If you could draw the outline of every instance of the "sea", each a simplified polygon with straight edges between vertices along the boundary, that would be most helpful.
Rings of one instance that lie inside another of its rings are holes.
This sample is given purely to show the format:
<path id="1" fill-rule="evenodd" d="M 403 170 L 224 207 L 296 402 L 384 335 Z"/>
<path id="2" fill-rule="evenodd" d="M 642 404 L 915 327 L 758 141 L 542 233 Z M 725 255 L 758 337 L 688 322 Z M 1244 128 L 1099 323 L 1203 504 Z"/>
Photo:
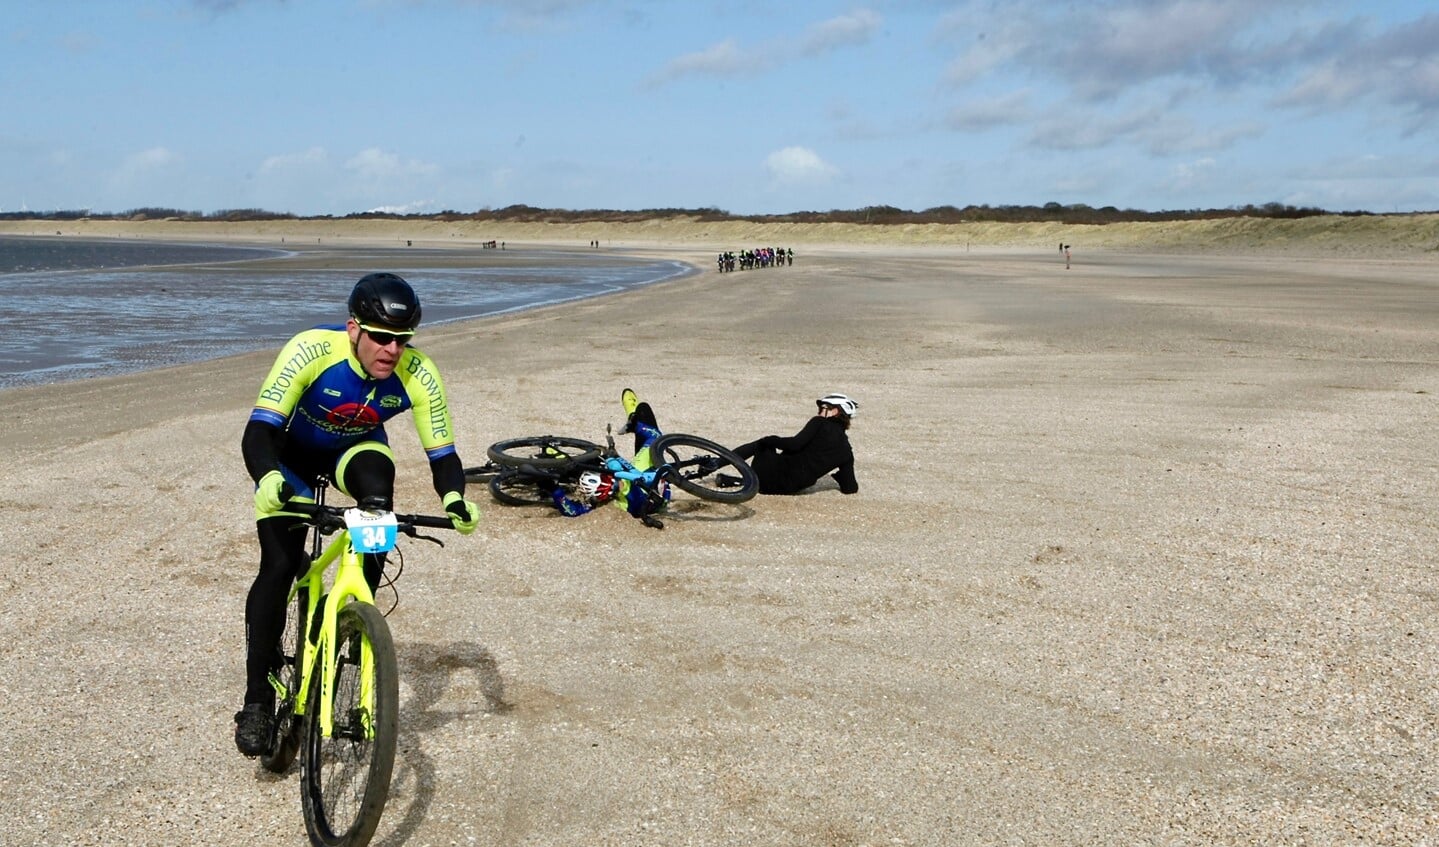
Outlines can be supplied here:
<path id="1" fill-rule="evenodd" d="M 688 275 L 694 270 L 682 262 L 563 250 L 474 250 L 456 263 L 456 250 L 279 248 L 68 237 L 0 236 L 0 331 L 16 333 L 0 361 L 0 389 L 54 383 L 161 368 L 279 346 L 294 333 L 316 325 L 344 322 L 346 297 L 358 278 L 372 271 L 392 271 L 406 278 L 421 296 L 424 319 L 416 344 L 422 348 L 425 327 L 609 294 Z"/>

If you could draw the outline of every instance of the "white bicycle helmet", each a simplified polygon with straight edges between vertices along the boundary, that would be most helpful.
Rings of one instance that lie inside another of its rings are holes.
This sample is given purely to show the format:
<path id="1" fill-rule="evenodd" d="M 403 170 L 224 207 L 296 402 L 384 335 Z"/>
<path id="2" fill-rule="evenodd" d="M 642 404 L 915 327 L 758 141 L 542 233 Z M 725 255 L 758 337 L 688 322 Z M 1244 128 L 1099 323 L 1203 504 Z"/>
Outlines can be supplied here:
<path id="1" fill-rule="evenodd" d="M 614 476 L 593 471 L 585 471 L 579 478 L 576 491 L 581 496 L 594 502 L 603 502 L 609 500 L 614 494 L 616 486 Z"/>
<path id="2" fill-rule="evenodd" d="M 832 406 L 837 408 L 847 417 L 854 417 L 857 413 L 859 404 L 847 395 L 839 393 L 830 393 L 816 400 L 817 407 Z"/>

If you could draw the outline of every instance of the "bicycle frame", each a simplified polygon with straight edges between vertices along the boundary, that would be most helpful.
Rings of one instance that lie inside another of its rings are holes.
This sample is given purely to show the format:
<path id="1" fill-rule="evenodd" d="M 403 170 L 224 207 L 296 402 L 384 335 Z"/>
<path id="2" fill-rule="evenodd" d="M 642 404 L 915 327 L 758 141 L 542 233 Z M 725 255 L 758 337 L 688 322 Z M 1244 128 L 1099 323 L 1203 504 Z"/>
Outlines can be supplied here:
<path id="1" fill-rule="evenodd" d="M 444 546 L 440 540 L 420 533 L 419 528 L 455 529 L 452 516 L 400 514 L 369 500 L 356 507 L 325 506 L 324 493 L 329 481 L 322 478 L 314 485 L 313 499 L 290 500 L 282 511 L 309 524 L 309 561 L 290 592 L 286 604 L 291 619 L 283 649 L 297 654 L 269 678 L 277 694 L 275 734 L 261 764 L 273 773 L 283 773 L 301 755 L 301 805 L 312 844 L 367 844 L 382 814 L 390 784 L 397 745 L 399 708 L 398 673 L 392 634 L 365 575 L 367 557 L 394 551 L 399 534 Z"/>
<path id="2" fill-rule="evenodd" d="M 362 556 L 353 549 L 349 529 L 340 531 L 312 560 L 309 568 L 292 589 L 289 601 L 302 589 L 307 589 L 307 622 L 314 622 L 317 611 L 321 614 L 319 631 L 311 625 L 304 639 L 304 657 L 297 659 L 300 676 L 295 711 L 296 716 L 304 715 L 309 701 L 309 688 L 314 677 L 315 661 L 320 661 L 321 679 L 333 679 L 338 660 L 334 648 L 338 612 L 350 600 L 374 605 L 374 598 L 364 577 Z M 360 661 L 360 696 L 368 711 L 373 709 L 372 658 L 368 645 L 362 642 Z M 331 737 L 333 728 L 333 687 L 324 685 L 320 690 L 319 717 L 322 736 Z M 324 576 L 331 563 L 338 559 L 339 564 L 329 591 L 325 593 Z M 372 728 L 366 725 L 367 738 L 372 736 Z"/>
<path id="3" fill-rule="evenodd" d="M 605 470 L 612 474 L 616 479 L 638 484 L 647 489 L 654 490 L 654 486 L 665 479 L 671 469 L 667 464 L 643 470 L 635 467 L 630 461 L 618 456 L 609 456 L 603 459 Z"/>

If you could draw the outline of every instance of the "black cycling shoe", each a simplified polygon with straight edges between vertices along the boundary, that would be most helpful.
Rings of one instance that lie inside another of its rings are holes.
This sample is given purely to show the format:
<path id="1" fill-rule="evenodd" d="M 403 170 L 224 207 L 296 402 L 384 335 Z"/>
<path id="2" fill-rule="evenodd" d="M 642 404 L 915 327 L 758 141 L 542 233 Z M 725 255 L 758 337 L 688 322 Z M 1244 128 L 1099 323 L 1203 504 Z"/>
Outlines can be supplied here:
<path id="1" fill-rule="evenodd" d="M 270 710 L 265 704 L 257 703 L 245 704 L 242 710 L 235 715 L 235 742 L 240 753 L 251 759 L 268 752 L 273 732 L 273 717 Z"/>

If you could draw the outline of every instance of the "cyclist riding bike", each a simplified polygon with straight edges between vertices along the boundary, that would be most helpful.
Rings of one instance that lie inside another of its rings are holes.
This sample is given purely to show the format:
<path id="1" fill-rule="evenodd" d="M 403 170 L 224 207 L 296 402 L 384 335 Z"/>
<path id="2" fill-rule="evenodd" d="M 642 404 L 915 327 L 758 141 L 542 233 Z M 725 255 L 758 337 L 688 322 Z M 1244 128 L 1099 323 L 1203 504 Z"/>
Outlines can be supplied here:
<path id="1" fill-rule="evenodd" d="M 434 487 L 456 530 L 469 535 L 479 524 L 479 507 L 464 498 L 465 479 L 444 387 L 434 362 L 410 344 L 421 319 L 419 297 L 405 280 L 392 273 L 371 273 L 359 279 L 348 300 L 349 318 L 344 324 L 324 325 L 298 333 L 284 346 L 265 379 L 241 441 L 245 466 L 256 484 L 254 503 L 260 553 L 259 570 L 246 599 L 246 688 L 242 710 L 236 714 L 235 744 L 248 758 L 263 754 L 271 740 L 275 694 L 268 677 L 283 661 L 280 647 L 290 586 L 308 562 L 301 516 L 283 511 L 288 500 L 314 502 L 313 489 L 320 475 L 366 508 L 391 509 L 396 468 L 383 423 L 409 408 L 430 464 Z M 365 558 L 365 577 L 374 591 L 385 564 L 383 554 Z"/>

